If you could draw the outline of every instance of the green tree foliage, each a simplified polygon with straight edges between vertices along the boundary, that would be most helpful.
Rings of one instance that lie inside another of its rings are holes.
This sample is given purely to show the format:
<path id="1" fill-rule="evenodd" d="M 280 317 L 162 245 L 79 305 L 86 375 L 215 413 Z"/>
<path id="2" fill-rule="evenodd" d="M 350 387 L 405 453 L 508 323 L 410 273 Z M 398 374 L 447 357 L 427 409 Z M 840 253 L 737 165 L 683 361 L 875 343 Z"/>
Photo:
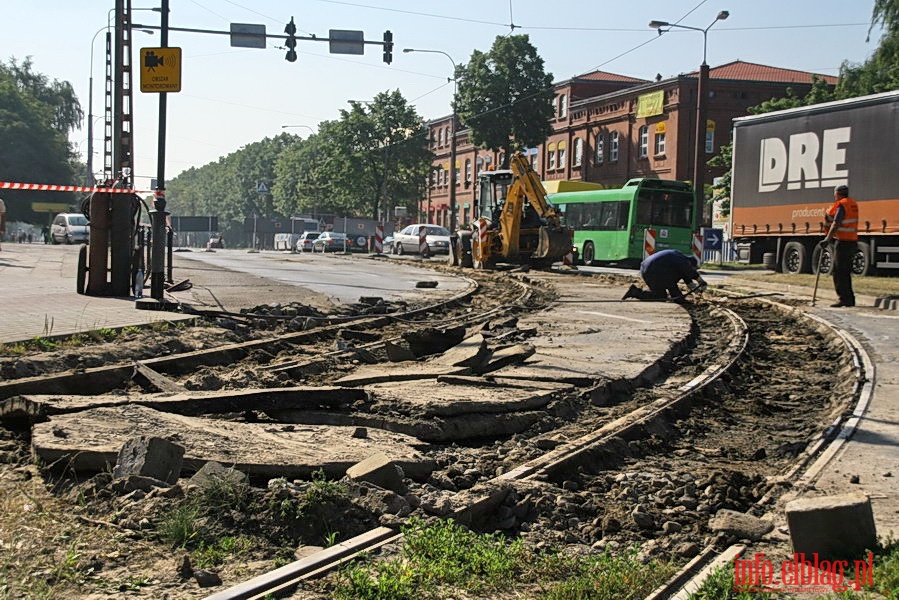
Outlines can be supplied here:
<path id="1" fill-rule="evenodd" d="M 550 121 L 554 114 L 554 95 L 552 75 L 544 71 L 544 63 L 526 35 L 497 36 L 489 53 L 474 51 L 467 66 L 457 68 L 458 92 L 456 99 L 456 111 L 462 123 L 471 129 L 471 140 L 474 145 L 504 152 L 504 162 L 506 167 L 513 151 L 542 144 L 551 132 Z"/>
<path id="2" fill-rule="evenodd" d="M 377 217 L 380 208 L 398 205 L 412 207 L 416 205 L 429 171 L 432 155 L 427 149 L 424 130 L 420 118 L 397 91 L 380 93 L 368 106 L 353 102 L 349 110 L 342 110 L 340 120 L 320 123 L 316 134 L 304 140 L 296 136 L 285 134 L 248 145 L 210 164 L 185 171 L 169 182 L 167 193 L 171 208 L 176 214 L 218 216 L 227 238 L 228 232 L 243 233 L 243 220 L 254 213 L 261 217 L 276 219 L 299 214 Z M 255 190 L 259 181 L 267 182 L 271 194 L 261 195 Z"/>
<path id="3" fill-rule="evenodd" d="M 67 82 L 51 81 L 44 75 L 34 72 L 30 58 L 20 63 L 13 58 L 7 63 L 0 62 L 0 141 L 0 180 L 29 183 L 75 184 L 75 157 L 67 138 L 68 132 L 79 127 L 83 112 L 71 85 Z M 76 203 L 76 195 L 54 192 L 16 191 L 4 191 L 3 197 L 6 202 L 9 221 L 21 220 L 36 223 L 46 221 L 46 216 L 31 212 L 31 202 Z"/>

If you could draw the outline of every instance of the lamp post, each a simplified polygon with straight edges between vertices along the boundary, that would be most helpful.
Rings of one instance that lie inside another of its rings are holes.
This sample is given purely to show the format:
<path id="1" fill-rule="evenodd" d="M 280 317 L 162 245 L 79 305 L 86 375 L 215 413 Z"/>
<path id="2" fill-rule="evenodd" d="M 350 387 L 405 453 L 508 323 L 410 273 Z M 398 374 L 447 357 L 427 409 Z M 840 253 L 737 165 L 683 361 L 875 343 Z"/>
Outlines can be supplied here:
<path id="1" fill-rule="evenodd" d="M 310 130 L 310 131 L 313 135 L 316 133 L 314 129 L 310 126 L 306 125 L 283 125 L 282 124 L 281 129 L 292 128 L 305 128 Z"/>
<path id="2" fill-rule="evenodd" d="M 88 101 L 88 120 L 87 127 L 88 143 L 86 163 L 86 169 L 87 173 L 86 182 L 88 186 L 93 186 L 95 182 L 93 171 L 93 124 L 94 122 L 92 109 L 93 89 L 93 80 L 94 48 L 97 36 L 102 32 L 106 31 L 108 37 L 111 26 L 109 22 L 115 9 L 108 10 L 107 25 L 101 28 L 93 35 L 91 43 Z M 151 11 L 160 11 L 156 8 L 133 8 L 132 11 L 144 10 Z M 140 31 L 152 35 L 154 31 L 146 29 L 138 29 L 134 31 Z"/>
<path id="3" fill-rule="evenodd" d="M 457 64 L 448 53 L 438 50 L 405 48 L 402 53 L 409 53 L 416 52 L 441 54 L 447 57 L 451 62 L 453 66 L 453 79 L 454 88 L 453 92 L 450 141 L 450 174 L 449 189 L 450 231 L 455 232 L 457 224 L 456 191 L 456 110 L 457 79 L 456 74 Z"/>
<path id="4" fill-rule="evenodd" d="M 729 11 L 720 11 L 713 22 L 707 28 L 701 28 L 654 20 L 649 23 L 650 27 L 658 30 L 659 35 L 668 31 L 672 28 L 681 28 L 701 32 L 703 36 L 703 59 L 699 71 L 697 90 L 696 120 L 694 158 L 694 172 L 693 176 L 694 192 L 698 207 L 702 207 L 704 202 L 704 194 L 705 172 L 703 159 L 706 133 L 706 115 L 707 93 L 706 89 L 708 85 L 709 69 L 706 59 L 707 55 L 707 34 L 710 28 L 718 21 L 728 19 Z"/>

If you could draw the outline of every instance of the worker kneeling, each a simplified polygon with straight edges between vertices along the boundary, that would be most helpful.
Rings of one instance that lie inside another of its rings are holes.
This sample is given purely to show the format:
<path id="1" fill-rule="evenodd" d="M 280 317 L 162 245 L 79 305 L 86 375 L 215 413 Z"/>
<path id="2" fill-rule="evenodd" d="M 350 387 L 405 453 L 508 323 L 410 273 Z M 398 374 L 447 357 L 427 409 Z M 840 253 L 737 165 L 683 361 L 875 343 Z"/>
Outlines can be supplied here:
<path id="1" fill-rule="evenodd" d="M 684 304 L 686 295 L 695 291 L 701 292 L 706 289 L 707 284 L 698 273 L 698 260 L 693 256 L 687 256 L 676 250 L 669 249 L 657 252 L 644 259 L 639 267 L 642 278 L 650 289 L 644 290 L 632 284 L 621 300 L 632 298 L 650 301 L 664 301 L 670 296 L 671 301 Z M 683 295 L 677 283 L 682 280 L 691 290 Z"/>

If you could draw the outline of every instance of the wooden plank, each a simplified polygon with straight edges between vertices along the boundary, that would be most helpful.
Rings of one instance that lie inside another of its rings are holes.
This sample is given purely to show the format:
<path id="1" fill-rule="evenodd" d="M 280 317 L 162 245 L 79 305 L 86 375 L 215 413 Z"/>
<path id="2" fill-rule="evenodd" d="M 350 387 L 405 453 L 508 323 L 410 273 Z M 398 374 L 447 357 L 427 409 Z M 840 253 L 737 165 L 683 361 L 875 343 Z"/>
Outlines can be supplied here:
<path id="1" fill-rule="evenodd" d="M 139 385 L 149 392 L 159 392 L 178 393 L 187 392 L 186 388 L 169 378 L 157 372 L 141 362 L 136 360 L 135 365 L 135 372 L 133 378 Z"/>

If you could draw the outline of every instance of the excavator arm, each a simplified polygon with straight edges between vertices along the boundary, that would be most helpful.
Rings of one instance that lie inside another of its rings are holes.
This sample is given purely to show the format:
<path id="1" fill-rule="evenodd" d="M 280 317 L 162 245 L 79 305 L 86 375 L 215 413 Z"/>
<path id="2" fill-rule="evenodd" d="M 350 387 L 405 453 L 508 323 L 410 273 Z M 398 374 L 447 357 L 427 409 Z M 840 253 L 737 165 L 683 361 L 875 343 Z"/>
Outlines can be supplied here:
<path id="1" fill-rule="evenodd" d="M 547 200 L 543 185 L 523 153 L 517 153 L 511 158 L 510 167 L 515 178 L 509 189 L 500 217 L 503 234 L 501 239 L 502 253 L 504 257 L 517 257 L 520 253 L 521 234 L 526 202 L 530 205 L 539 220 L 539 224 L 525 224 L 526 229 L 537 229 L 538 243 L 531 257 L 537 259 L 558 259 L 570 252 L 572 243 L 570 231 L 562 227 L 560 216 L 556 210 Z"/>

